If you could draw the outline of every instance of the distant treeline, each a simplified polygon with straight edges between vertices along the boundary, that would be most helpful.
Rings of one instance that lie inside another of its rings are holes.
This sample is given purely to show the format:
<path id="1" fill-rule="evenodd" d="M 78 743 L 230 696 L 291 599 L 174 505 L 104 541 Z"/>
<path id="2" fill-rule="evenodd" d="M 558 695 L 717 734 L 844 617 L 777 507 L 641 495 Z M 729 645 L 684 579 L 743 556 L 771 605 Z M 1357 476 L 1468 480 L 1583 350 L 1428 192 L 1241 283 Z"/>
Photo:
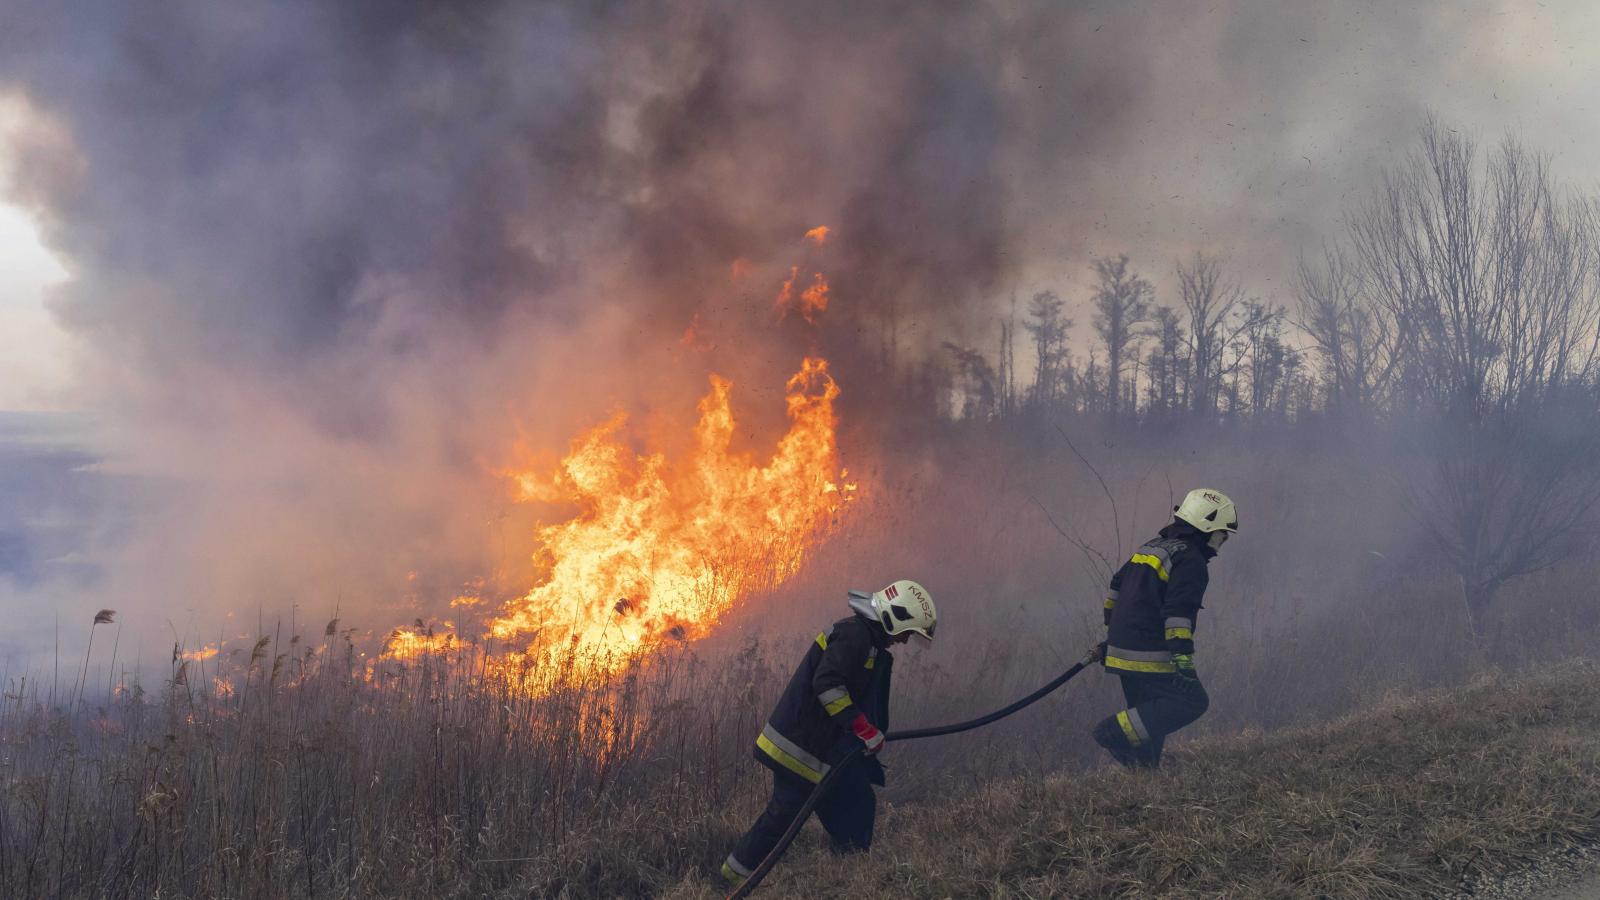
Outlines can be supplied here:
<path id="1" fill-rule="evenodd" d="M 1201 253 L 1175 264 L 1178 296 L 1164 304 L 1125 255 L 1093 259 L 1092 348 L 1084 355 L 1068 348 L 1078 323 L 1066 315 L 1066 303 L 1054 290 L 1039 291 L 1001 322 L 997 351 L 945 342 L 948 359 L 921 378 L 940 411 L 951 417 L 985 419 L 1046 413 L 1098 414 L 1121 420 L 1203 419 L 1408 416 L 1421 411 L 1473 422 L 1519 413 L 1594 386 L 1600 319 L 1600 234 L 1595 197 L 1566 190 L 1552 178 L 1547 159 L 1508 139 L 1488 153 L 1470 138 L 1430 120 L 1421 130 L 1419 145 L 1349 212 L 1340 238 L 1299 261 L 1290 304 L 1255 297 L 1227 271 L 1225 260 Z M 1019 371 L 1014 355 L 1019 341 L 1031 349 L 1032 371 Z"/>
<path id="2" fill-rule="evenodd" d="M 1068 348 L 1076 326 L 1056 292 L 1040 291 L 1002 322 L 997 353 L 945 342 L 946 357 L 911 378 L 905 393 L 945 419 L 992 428 L 1087 425 L 1151 437 L 1238 424 L 1312 436 L 1385 465 L 1386 483 L 1352 488 L 1398 490 L 1445 560 L 1459 574 L 1466 608 L 1482 613 L 1507 581 L 1583 557 L 1597 531 L 1594 513 L 1600 498 L 1600 199 L 1557 184 L 1547 158 L 1508 138 L 1492 149 L 1431 119 L 1421 127 L 1417 144 L 1347 214 L 1341 236 L 1298 261 L 1292 303 L 1275 303 L 1250 294 L 1219 258 L 1200 253 L 1176 264 L 1177 297 L 1165 304 L 1124 255 L 1093 260 L 1092 349 L 1083 355 Z M 1015 364 L 1016 344 L 1032 347 L 1032 371 Z"/>

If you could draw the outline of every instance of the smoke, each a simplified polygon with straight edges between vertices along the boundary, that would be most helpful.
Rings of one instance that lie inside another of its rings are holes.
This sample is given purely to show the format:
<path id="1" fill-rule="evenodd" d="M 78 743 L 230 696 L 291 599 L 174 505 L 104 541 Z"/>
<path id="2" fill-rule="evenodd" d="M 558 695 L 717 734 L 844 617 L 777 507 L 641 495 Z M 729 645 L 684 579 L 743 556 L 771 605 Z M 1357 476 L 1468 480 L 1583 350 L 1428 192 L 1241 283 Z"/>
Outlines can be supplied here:
<path id="1" fill-rule="evenodd" d="M 1162 281 L 1172 258 L 1201 247 L 1233 253 L 1242 273 L 1265 290 L 1282 283 L 1298 247 L 1321 239 L 1344 201 L 1412 130 L 1422 109 L 1491 118 L 1530 89 L 1505 75 L 1521 58 L 1468 65 L 1499 26 L 1441 3 L 1427 6 L 1226 3 L 1203 7 L 1117 3 L 280 3 L 245 7 L 194 2 L 129 5 L 11 0 L 0 26 L 0 91 L 20 94 L 32 112 L 8 186 L 37 215 L 74 276 L 53 298 L 54 313 L 94 351 L 79 376 L 84 403 L 128 434 L 123 467 L 172 479 L 175 510 L 101 558 L 113 593 L 152 615 L 193 608 L 252 617 L 291 606 L 393 623 L 397 610 L 428 612 L 466 580 L 488 572 L 503 592 L 526 587 L 526 521 L 493 474 L 516 449 L 547 454 L 617 404 L 683 420 L 711 370 L 734 377 L 737 401 L 771 431 L 784 377 L 812 349 L 828 355 L 855 410 L 892 408 L 885 368 L 933 351 L 941 338 L 989 342 L 1009 293 L 1074 284 L 1092 253 L 1129 250 Z M 772 301 L 791 266 L 826 274 L 834 299 L 820 326 L 778 316 Z M 801 237 L 816 224 L 834 229 L 821 247 Z"/>

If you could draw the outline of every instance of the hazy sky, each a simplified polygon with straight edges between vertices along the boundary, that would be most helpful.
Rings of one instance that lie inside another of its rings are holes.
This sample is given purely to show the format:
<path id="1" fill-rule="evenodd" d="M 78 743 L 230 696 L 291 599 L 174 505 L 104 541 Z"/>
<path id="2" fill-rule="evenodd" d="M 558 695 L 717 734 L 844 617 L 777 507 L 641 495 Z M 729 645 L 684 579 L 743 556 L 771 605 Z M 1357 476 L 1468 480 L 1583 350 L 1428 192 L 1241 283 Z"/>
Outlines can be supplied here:
<path id="1" fill-rule="evenodd" d="M 1600 4 L 1578 0 L 1545 2 L 1373 3 L 1213 4 L 1234 14 L 1146 16 L 1154 42 L 1170 51 L 1144 61 L 1142 98 L 1109 152 L 1089 160 L 1095 175 L 1056 192 L 1048 187 L 1018 196 L 1019 204 L 1087 207 L 1093 218 L 1090 229 L 1041 229 L 1021 236 L 1026 267 L 1016 278 L 1022 295 L 1051 285 L 1076 301 L 1089 293 L 1088 255 L 1126 250 L 1156 283 L 1159 298 L 1172 302 L 1172 259 L 1199 249 L 1227 255 L 1243 273 L 1246 287 L 1278 301 L 1292 300 L 1286 283 L 1300 247 L 1315 255 L 1319 243 L 1338 234 L 1344 214 L 1371 191 L 1382 168 L 1394 164 L 1414 146 L 1417 125 L 1429 113 L 1492 144 L 1509 133 L 1554 159 L 1556 173 L 1570 185 L 1593 191 L 1600 182 Z M 1127 24 L 1108 20 L 1101 34 Z"/>
<path id="2" fill-rule="evenodd" d="M 0 101 L 0 410 L 58 410 L 68 403 L 64 395 L 70 380 L 69 350 L 70 338 L 44 307 L 48 287 L 61 282 L 67 274 L 61 260 L 42 244 L 36 221 L 26 210 L 6 202 L 4 174 L 11 166 L 8 133 L 21 108 L 18 104 Z"/>
<path id="3" fill-rule="evenodd" d="M 307 608 L 433 601 L 494 564 L 505 489 L 492 474 L 523 441 L 550 452 L 621 405 L 650 425 L 690 416 L 711 370 L 735 380 L 737 401 L 781 424 L 781 386 L 802 355 L 819 352 L 834 362 L 847 403 L 894 403 L 892 382 L 874 378 L 891 325 L 905 353 L 937 354 L 947 338 L 993 353 L 1005 298 L 1052 287 L 1081 308 L 1091 256 L 1125 251 L 1171 304 L 1173 261 L 1198 249 L 1223 255 L 1249 291 L 1285 303 L 1296 254 L 1337 236 L 1341 218 L 1412 145 L 1427 114 L 1493 142 L 1508 132 L 1553 155 L 1558 176 L 1587 190 L 1600 182 L 1600 3 L 1546 3 L 1049 0 L 830 2 L 413 3 L 390 1 L 100 4 L 63 0 L 0 0 L 0 409 L 87 409 L 128 441 L 124 472 L 184 482 L 167 515 L 95 548 L 132 620 L 153 621 L 195 603 L 255 611 L 294 597 Z M 772 301 L 792 265 L 829 273 L 834 303 L 819 327 L 775 317 Z M 801 237 L 821 223 L 835 229 L 825 248 Z M 1080 308 L 1075 339 L 1093 334 Z"/>
<path id="4" fill-rule="evenodd" d="M 1083 17 L 1095 44 L 1132 47 L 1124 63 L 1115 54 L 1087 56 L 1082 67 L 1050 58 L 1049 48 L 1029 48 L 1001 65 L 1010 81 L 1061 99 L 1033 106 L 998 155 L 1016 157 L 1015 169 L 1051 173 L 1036 158 L 1049 155 L 1055 134 L 1098 101 L 1127 104 L 1125 114 L 1096 114 L 1115 137 L 1092 142 L 1075 135 L 1063 155 L 1072 172 L 1012 191 L 1005 215 L 1026 227 L 1009 231 L 1005 276 L 992 290 L 999 296 L 1053 287 L 1075 302 L 1086 293 L 1089 255 L 1126 250 L 1169 300 L 1172 259 L 1198 248 L 1229 255 L 1252 290 L 1285 301 L 1294 252 L 1334 235 L 1347 206 L 1369 187 L 1372 174 L 1404 151 L 1418 116 L 1433 110 L 1449 123 L 1493 138 L 1510 131 L 1555 157 L 1559 173 L 1581 186 L 1600 183 L 1600 4 L 1571 0 L 1532 3 L 1478 2 L 1404 5 L 1365 3 L 1164 5 L 1117 4 Z M 69 338 L 44 307 L 49 288 L 73 268 L 71 260 L 42 246 L 30 213 L 7 202 L 13 186 L 0 179 L 0 409 L 52 409 L 70 405 Z M 12 90 L 0 92 L 0 175 L 11 168 L 8 140 L 26 109 Z M 992 321 L 979 314 L 948 322 L 982 347 Z M 1081 70 L 1106 66 L 1108 59 L 1122 69 L 1102 73 L 1107 91 Z"/>

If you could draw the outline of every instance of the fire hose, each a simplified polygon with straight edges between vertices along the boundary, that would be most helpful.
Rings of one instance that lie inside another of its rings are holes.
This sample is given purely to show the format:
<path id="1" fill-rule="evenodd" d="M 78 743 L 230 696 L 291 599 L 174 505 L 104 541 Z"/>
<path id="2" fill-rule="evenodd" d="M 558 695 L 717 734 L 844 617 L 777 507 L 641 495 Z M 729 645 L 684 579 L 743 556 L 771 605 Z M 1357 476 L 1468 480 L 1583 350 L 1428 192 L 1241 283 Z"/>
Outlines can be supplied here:
<path id="1" fill-rule="evenodd" d="M 971 720 L 945 725 L 889 732 L 885 734 L 885 741 L 898 741 L 951 735 L 985 726 L 1017 712 L 1050 694 L 1100 658 L 1100 649 L 1098 645 L 1069 669 L 1030 694 L 1002 708 Z M 813 790 L 787 829 L 773 848 L 744 882 L 728 895 L 727 900 L 740 900 L 753 891 L 781 858 L 807 821 L 815 807 L 834 782 L 837 776 L 864 753 L 865 746 L 857 746 L 838 763 L 830 768 Z"/>

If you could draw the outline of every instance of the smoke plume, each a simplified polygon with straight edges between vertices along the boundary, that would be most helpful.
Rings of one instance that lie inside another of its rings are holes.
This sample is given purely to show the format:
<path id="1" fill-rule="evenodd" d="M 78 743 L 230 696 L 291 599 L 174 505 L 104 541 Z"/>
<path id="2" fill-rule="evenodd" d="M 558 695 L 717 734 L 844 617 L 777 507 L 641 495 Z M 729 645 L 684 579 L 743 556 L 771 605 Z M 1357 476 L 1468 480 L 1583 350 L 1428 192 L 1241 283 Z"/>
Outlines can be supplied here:
<path id="1" fill-rule="evenodd" d="M 807 351 L 831 358 L 849 411 L 892 411 L 894 386 L 881 373 L 935 351 L 941 338 L 989 346 L 1010 295 L 1057 283 L 1068 294 L 1093 253 L 1127 250 L 1163 284 L 1173 258 L 1201 247 L 1231 253 L 1241 272 L 1268 292 L 1339 216 L 1341 204 L 1434 107 L 1475 122 L 1527 97 L 1491 22 L 1448 5 L 1223 3 L 1200 7 L 1132 3 L 509 3 L 341 2 L 103 4 L 10 0 L 0 19 L 0 87 L 31 109 L 9 190 L 37 213 L 74 276 L 54 297 L 55 314 L 94 351 L 80 378 L 83 402 L 128 435 L 123 467 L 171 480 L 173 501 L 118 549 L 99 552 L 112 590 L 139 613 L 279 614 L 296 603 L 309 619 L 335 609 L 391 625 L 398 610 L 428 612 L 466 580 L 490 573 L 504 592 L 526 587 L 526 517 L 493 474 L 515 454 L 546 455 L 617 405 L 650 412 L 643 426 L 688 422 L 709 371 L 731 376 L 760 442 L 778 419 L 783 380 Z M 790 269 L 826 275 L 832 302 L 816 325 L 773 304 Z"/>

